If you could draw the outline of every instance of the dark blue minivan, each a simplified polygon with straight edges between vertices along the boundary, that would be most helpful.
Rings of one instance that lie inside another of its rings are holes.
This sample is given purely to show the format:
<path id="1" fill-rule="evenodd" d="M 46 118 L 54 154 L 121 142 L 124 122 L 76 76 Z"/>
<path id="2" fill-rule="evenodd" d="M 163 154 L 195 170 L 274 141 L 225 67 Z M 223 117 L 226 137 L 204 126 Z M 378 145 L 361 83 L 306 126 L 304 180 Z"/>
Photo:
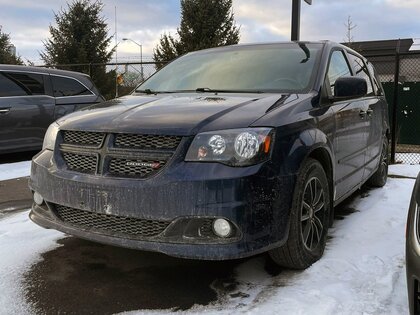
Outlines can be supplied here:
<path id="1" fill-rule="evenodd" d="M 114 245 L 159 252 L 185 258 L 217 260 L 238 258 L 267 251 L 278 265 L 299 269 L 306 268 L 321 257 L 325 247 L 327 231 L 332 222 L 334 207 L 366 182 L 378 187 L 386 184 L 388 165 L 387 157 L 389 129 L 385 97 L 372 65 L 363 57 L 347 47 L 327 41 L 276 43 L 228 46 L 189 53 L 173 61 L 143 83 L 130 95 L 67 115 L 50 126 L 44 141 L 43 150 L 33 159 L 30 187 L 34 194 L 34 202 L 30 216 L 35 223 L 86 239 Z"/>

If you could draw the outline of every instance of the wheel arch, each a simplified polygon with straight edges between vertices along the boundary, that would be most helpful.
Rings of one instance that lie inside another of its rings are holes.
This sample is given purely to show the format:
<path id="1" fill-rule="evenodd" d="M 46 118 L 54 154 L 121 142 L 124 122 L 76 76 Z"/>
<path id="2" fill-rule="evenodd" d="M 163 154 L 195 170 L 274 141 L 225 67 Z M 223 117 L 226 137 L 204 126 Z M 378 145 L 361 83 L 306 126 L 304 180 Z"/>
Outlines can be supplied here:
<path id="1" fill-rule="evenodd" d="M 288 161 L 287 165 L 293 165 L 294 172 L 298 173 L 301 167 L 308 158 L 311 158 L 317 160 L 323 168 L 326 174 L 329 186 L 330 200 L 331 204 L 330 225 L 332 224 L 334 215 L 333 211 L 334 201 L 334 183 L 335 165 L 334 161 L 335 159 L 333 149 L 333 145 L 330 138 L 321 130 L 316 128 L 310 128 L 312 129 L 307 129 L 299 133 L 297 137 L 295 138 L 288 155 Z"/>

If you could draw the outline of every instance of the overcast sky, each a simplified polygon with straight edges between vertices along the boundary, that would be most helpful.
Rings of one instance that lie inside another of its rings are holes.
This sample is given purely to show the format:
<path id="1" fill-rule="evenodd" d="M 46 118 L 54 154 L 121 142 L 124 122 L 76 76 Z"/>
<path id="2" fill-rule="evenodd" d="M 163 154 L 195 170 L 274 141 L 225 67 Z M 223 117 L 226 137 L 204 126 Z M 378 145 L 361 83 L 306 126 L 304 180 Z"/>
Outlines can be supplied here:
<path id="1" fill-rule="evenodd" d="M 345 24 L 349 15 L 357 26 L 352 33 L 355 41 L 401 38 L 420 38 L 420 0 L 313 0 L 312 6 L 302 3 L 301 29 L 301 40 L 328 39 L 341 42 L 345 39 L 346 31 Z M 151 57 L 153 50 L 163 32 L 175 34 L 180 21 L 180 0 L 103 0 L 104 6 L 103 14 L 108 22 L 110 35 L 115 34 L 115 6 L 117 14 L 117 39 L 129 38 L 143 45 L 144 58 Z M 54 12 L 59 12 L 61 8 L 67 8 L 66 0 L 0 0 L 0 24 L 3 32 L 9 33 L 13 44 L 16 46 L 17 52 L 24 60 L 28 59 L 38 64 L 42 63 L 38 53 L 44 49 L 42 41 L 49 37 L 49 25 L 54 22 Z M 237 25 L 241 28 L 241 43 L 290 40 L 290 32 L 291 0 L 233 0 L 233 8 Z M 131 42 L 127 41 L 118 44 L 118 56 L 125 59 L 139 59 L 139 47 Z"/>

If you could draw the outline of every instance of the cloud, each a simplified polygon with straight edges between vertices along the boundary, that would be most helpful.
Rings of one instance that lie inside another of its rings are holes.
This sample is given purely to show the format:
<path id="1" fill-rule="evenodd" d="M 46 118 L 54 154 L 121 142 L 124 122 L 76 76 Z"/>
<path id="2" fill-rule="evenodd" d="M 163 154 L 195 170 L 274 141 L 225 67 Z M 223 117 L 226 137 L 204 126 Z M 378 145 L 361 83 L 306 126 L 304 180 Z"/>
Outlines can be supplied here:
<path id="1" fill-rule="evenodd" d="M 412 0 L 314 0 L 311 6 L 302 2 L 301 29 L 301 40 L 309 40 L 328 39 L 341 42 L 345 38 L 346 30 L 345 23 L 349 14 L 357 27 L 352 31 L 355 41 L 415 37 L 420 36 L 420 0 Z M 103 14 L 107 20 L 110 37 L 115 31 L 114 11 L 117 6 L 117 23 L 118 39 L 129 38 L 143 45 L 144 58 L 150 57 L 162 34 L 167 33 L 174 35 L 180 22 L 180 0 L 157 1 L 153 0 L 103 0 L 104 6 Z M 49 24 L 54 24 L 54 13 L 67 6 L 67 0 L 20 0 L 16 1 L 0 0 L 0 25 L 3 25 L 3 31 L 9 34 L 20 55 L 31 60 L 40 61 L 38 52 L 43 50 L 42 41 L 49 37 Z M 290 40 L 291 0 L 233 0 L 233 9 L 237 25 L 241 27 L 241 43 Z M 139 59 L 139 46 L 125 41 L 118 46 L 119 58 Z"/>
<path id="2" fill-rule="evenodd" d="M 417 0 L 397 0 L 399 1 L 391 0 L 386 0 L 384 1 L 387 6 L 400 9 L 403 8 L 412 10 L 410 9 L 413 9 L 419 11 L 420 11 L 420 2 Z"/>
<path id="3" fill-rule="evenodd" d="M 291 5 L 290 1 L 286 1 L 289 5 L 285 7 L 285 1 L 276 1 L 272 0 L 268 1 L 264 1 L 264 6 L 261 1 L 253 0 L 239 0 L 233 1 L 233 7 L 236 23 L 241 26 L 241 42 L 257 42 L 279 40 L 284 40 L 289 38 L 290 30 L 290 23 Z"/>

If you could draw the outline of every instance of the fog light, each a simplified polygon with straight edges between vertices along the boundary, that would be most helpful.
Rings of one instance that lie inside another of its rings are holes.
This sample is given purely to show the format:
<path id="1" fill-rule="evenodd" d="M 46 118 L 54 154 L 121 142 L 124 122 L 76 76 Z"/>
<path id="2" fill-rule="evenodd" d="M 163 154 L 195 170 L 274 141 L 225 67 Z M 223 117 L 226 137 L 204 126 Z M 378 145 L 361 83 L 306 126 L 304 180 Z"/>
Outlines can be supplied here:
<path id="1" fill-rule="evenodd" d="M 42 205 L 44 203 L 44 199 L 43 198 L 39 193 L 35 192 L 34 193 L 33 198 L 35 203 L 38 205 Z"/>
<path id="2" fill-rule="evenodd" d="M 225 237 L 223 238 L 229 237 L 232 231 L 232 228 L 230 224 L 227 220 L 223 219 L 215 219 L 213 223 L 213 229 L 216 235 L 220 237 Z"/>

